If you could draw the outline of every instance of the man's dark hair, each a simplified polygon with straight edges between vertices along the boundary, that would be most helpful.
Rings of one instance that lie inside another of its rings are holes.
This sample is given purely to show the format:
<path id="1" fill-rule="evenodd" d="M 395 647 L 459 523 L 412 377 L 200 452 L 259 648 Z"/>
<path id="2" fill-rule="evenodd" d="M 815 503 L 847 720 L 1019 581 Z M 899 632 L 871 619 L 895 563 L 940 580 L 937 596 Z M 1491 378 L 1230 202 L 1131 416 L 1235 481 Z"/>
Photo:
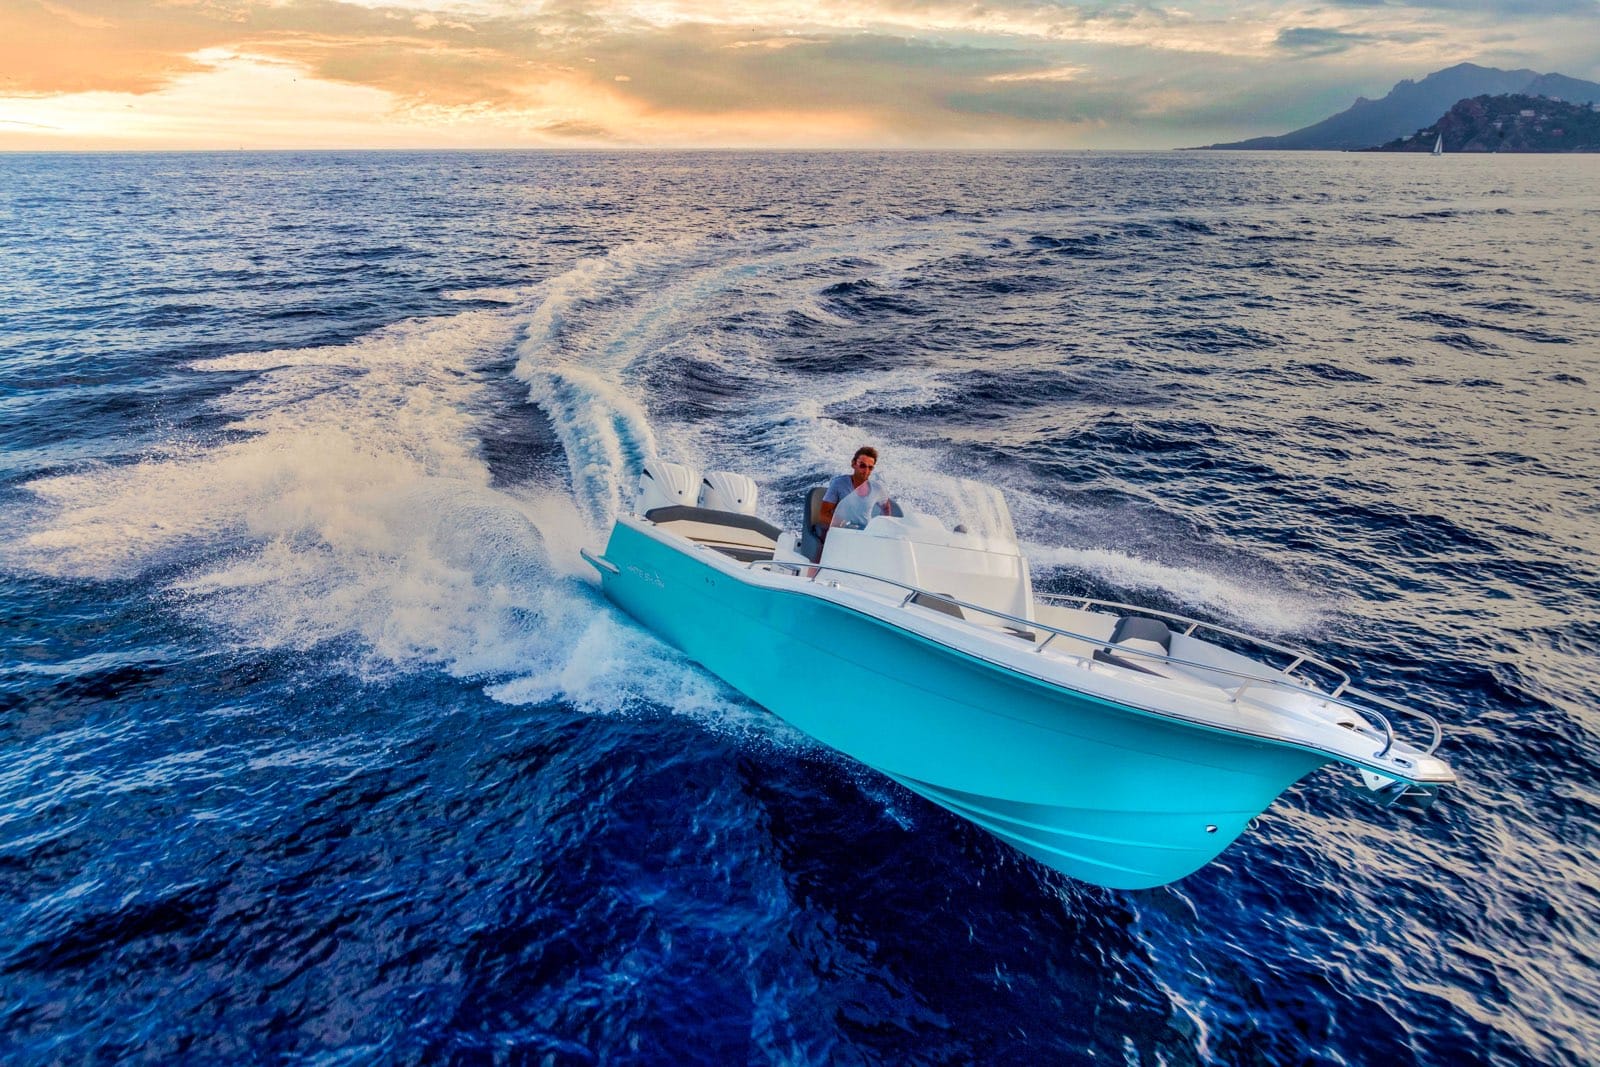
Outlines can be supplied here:
<path id="1" fill-rule="evenodd" d="M 856 451 L 852 458 L 852 466 L 855 461 L 863 456 L 871 457 L 875 462 L 879 459 L 877 450 L 870 446 L 863 446 Z"/>

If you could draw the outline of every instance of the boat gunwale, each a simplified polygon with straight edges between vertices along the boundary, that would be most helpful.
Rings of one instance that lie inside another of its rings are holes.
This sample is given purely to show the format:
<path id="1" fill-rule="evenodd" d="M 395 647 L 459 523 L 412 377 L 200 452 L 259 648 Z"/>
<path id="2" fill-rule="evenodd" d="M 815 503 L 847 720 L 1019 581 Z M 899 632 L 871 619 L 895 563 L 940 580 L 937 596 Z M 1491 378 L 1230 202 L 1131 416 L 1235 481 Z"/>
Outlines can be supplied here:
<path id="1" fill-rule="evenodd" d="M 1042 685 L 1088 697 L 1136 713 L 1179 722 L 1191 727 L 1290 746 L 1386 776 L 1399 776 L 1420 785 L 1449 785 L 1458 779 L 1445 763 L 1445 777 L 1417 774 L 1416 761 L 1408 760 L 1400 766 L 1369 761 L 1384 759 L 1397 739 L 1386 715 L 1301 684 L 1285 683 L 1123 646 L 1115 646 L 1118 653 L 1128 652 L 1180 666 L 1227 674 L 1288 693 L 1331 701 L 1362 715 L 1372 715 L 1385 725 L 1383 736 L 1370 730 L 1351 729 L 1352 736 L 1387 742 L 1380 751 L 1367 757 L 1334 749 L 1314 741 L 1187 715 L 1175 709 L 1143 706 L 1126 699 L 1077 688 L 1025 668 L 996 659 L 969 648 L 944 645 L 950 651 Z M 958 606 L 1032 628 L 1044 628 L 1067 638 L 1098 646 L 1112 647 L 1105 639 L 1076 634 L 1035 620 L 1027 620 L 889 579 L 836 566 L 764 559 L 741 564 L 711 547 L 661 527 L 642 516 L 625 515 L 618 518 L 640 532 L 648 531 L 657 538 L 706 549 L 699 558 L 736 579 L 784 572 L 813 585 L 813 590 L 760 583 L 772 591 L 813 597 L 871 619 L 925 642 L 935 638 L 887 617 L 826 595 L 824 590 L 872 597 L 869 591 L 836 585 L 822 585 L 798 573 L 808 569 L 829 570 L 903 588 L 913 595 L 924 594 Z M 1425 712 L 1395 705 L 1432 723 L 1436 739 L 1426 753 L 1405 741 L 1407 749 L 1430 758 L 1442 735 L 1437 719 Z M 1252 699 L 1250 704 L 1275 715 L 1284 715 L 1283 709 Z M 955 619 L 930 614 L 926 620 L 954 628 L 958 625 Z M 999 632 L 981 634 L 991 641 L 999 639 Z M 1091 661 L 1084 657 L 1072 657 L 1085 666 Z M 909 595 L 900 602 L 903 610 L 911 599 Z M 970 626 L 956 632 L 974 633 Z M 1219 695 L 1229 691 L 1217 686 Z M 1237 695 L 1230 702 L 1244 702 Z M 1362 693 L 1378 701 L 1384 698 Z M 1130 610 L 1145 610 L 1129 604 Z"/>
<path id="2" fill-rule="evenodd" d="M 1063 601 L 1135 611 L 1191 624 L 1183 634 L 1190 637 L 1199 626 L 1257 644 L 1270 650 L 1296 656 L 1297 662 L 1284 670 L 1263 665 L 1279 674 L 1281 678 L 1265 678 L 1225 667 L 1193 661 L 1128 646 L 1068 630 L 1035 619 L 1031 620 L 892 579 L 831 565 L 764 560 L 747 563 L 747 569 L 785 568 L 797 572 L 803 569 L 833 572 L 888 584 L 907 591 L 899 606 L 906 607 L 917 596 L 933 597 L 952 605 L 1000 619 L 1022 628 L 1043 628 L 1052 635 L 1033 647 L 1040 654 L 1056 635 L 1100 647 L 1121 655 L 1129 653 L 1159 663 L 1233 677 L 1244 682 L 1230 697 L 1236 703 L 1247 689 L 1261 687 L 1334 703 L 1362 716 L 1373 716 L 1382 724 L 1384 745 L 1374 758 L 1386 757 L 1398 739 L 1390 719 L 1380 711 L 1345 699 L 1342 694 L 1351 691 L 1361 697 L 1424 720 L 1433 734 L 1427 749 L 1403 742 L 1424 756 L 1432 756 L 1442 741 L 1442 728 L 1435 716 L 1350 686 L 1348 674 L 1309 653 L 1175 613 L 1093 598 L 1070 598 L 1048 594 L 1035 598 L 1047 604 Z M 1331 694 L 1304 683 L 1284 680 L 1301 661 L 1327 667 L 1346 681 Z"/>

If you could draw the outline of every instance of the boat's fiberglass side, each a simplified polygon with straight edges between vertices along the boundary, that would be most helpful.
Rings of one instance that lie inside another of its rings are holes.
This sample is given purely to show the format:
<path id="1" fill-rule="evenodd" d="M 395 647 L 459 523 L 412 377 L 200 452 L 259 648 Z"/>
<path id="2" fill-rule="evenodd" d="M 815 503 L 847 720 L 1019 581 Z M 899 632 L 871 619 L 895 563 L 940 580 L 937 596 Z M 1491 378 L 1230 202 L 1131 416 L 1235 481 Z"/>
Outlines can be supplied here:
<path id="1" fill-rule="evenodd" d="M 806 590 L 804 584 L 748 570 L 629 517 L 617 521 L 604 555 L 616 572 L 603 574 L 604 593 L 628 613 L 736 688 L 810 736 L 873 767 L 1048 865 L 1080 880 L 1115 888 L 1144 888 L 1175 881 L 1209 862 L 1287 787 L 1329 759 L 1319 753 L 1150 715 L 1068 689 L 931 641 L 915 632 Z"/>

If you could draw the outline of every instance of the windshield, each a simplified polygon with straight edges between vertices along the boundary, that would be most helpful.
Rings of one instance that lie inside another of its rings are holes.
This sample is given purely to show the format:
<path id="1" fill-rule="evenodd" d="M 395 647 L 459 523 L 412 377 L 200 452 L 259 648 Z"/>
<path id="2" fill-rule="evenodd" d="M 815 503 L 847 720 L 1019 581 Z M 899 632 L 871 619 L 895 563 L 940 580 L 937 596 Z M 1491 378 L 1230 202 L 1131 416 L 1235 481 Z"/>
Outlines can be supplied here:
<path id="1" fill-rule="evenodd" d="M 963 528 L 966 532 L 1015 543 L 1016 535 L 1011 515 L 1002 490 L 990 484 L 962 478 L 937 478 L 908 489 L 900 503 L 907 511 L 918 510 L 938 518 L 950 529 Z"/>

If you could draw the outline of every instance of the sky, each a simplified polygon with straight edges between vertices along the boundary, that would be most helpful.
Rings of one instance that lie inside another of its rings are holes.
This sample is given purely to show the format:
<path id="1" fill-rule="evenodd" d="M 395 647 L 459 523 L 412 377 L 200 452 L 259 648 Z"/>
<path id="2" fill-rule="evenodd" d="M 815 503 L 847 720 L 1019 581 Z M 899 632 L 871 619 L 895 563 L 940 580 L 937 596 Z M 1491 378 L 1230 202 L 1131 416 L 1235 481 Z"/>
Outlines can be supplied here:
<path id="1" fill-rule="evenodd" d="M 1287 132 L 1345 109 L 1359 96 L 1382 97 L 1393 85 L 1462 62 L 1600 80 L 1600 0 L 1389 0 L 1122 2 L 1115 0 L 250 0 L 0 0 L 0 150 L 420 148 L 1160 149 Z"/>

